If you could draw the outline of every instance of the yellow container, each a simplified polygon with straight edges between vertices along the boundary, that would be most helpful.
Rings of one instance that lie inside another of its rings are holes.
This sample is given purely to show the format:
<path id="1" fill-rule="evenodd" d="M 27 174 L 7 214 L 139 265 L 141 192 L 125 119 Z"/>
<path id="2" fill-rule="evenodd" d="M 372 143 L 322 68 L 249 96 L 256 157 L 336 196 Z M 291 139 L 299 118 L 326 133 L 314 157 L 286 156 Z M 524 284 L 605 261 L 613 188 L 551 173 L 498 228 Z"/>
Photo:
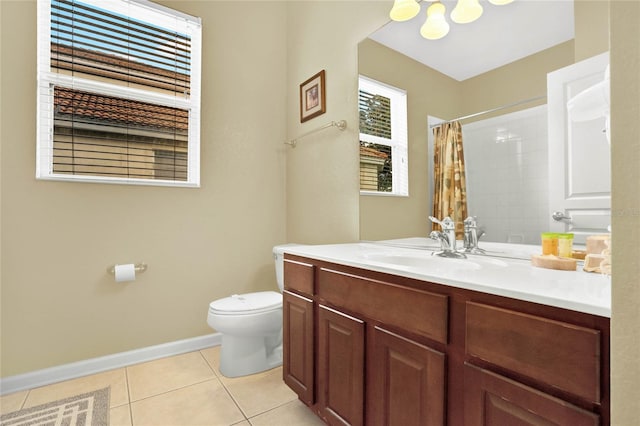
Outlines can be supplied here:
<path id="1" fill-rule="evenodd" d="M 563 233 L 557 234 L 558 242 L 558 256 L 563 257 L 571 258 L 573 249 L 572 248 L 573 239 L 574 235 L 571 233 Z"/>
<path id="2" fill-rule="evenodd" d="M 553 255 L 558 256 L 558 233 L 541 233 L 542 249 L 542 255 Z"/>

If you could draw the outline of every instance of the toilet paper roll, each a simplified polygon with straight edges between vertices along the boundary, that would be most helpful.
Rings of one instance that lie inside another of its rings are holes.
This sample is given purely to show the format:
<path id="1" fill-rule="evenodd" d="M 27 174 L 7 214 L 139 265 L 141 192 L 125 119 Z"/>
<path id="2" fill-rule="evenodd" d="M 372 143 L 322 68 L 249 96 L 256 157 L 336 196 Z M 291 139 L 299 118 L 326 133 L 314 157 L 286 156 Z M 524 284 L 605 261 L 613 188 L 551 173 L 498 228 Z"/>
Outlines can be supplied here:
<path id="1" fill-rule="evenodd" d="M 135 264 L 124 264 L 120 265 L 115 265 L 115 282 L 121 282 L 134 281 L 136 277 L 135 276 Z"/>

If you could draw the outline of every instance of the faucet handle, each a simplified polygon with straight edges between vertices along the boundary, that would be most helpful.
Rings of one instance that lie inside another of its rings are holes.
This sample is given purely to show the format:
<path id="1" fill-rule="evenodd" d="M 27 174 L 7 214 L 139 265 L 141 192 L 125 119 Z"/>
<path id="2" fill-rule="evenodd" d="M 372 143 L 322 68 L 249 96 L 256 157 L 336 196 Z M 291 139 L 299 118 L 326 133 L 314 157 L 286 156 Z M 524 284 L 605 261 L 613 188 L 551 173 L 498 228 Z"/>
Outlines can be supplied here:
<path id="1" fill-rule="evenodd" d="M 428 216 L 428 217 L 430 221 L 439 225 L 442 226 L 442 222 L 440 220 L 433 216 Z"/>
<path id="2" fill-rule="evenodd" d="M 436 218 L 432 216 L 429 216 L 429 218 L 432 222 L 437 224 L 440 225 L 443 231 L 455 229 L 455 222 L 448 216 L 446 217 L 441 221 Z"/>
<path id="3" fill-rule="evenodd" d="M 442 220 L 441 225 L 443 228 L 443 230 L 455 230 L 455 222 L 448 216 Z"/>

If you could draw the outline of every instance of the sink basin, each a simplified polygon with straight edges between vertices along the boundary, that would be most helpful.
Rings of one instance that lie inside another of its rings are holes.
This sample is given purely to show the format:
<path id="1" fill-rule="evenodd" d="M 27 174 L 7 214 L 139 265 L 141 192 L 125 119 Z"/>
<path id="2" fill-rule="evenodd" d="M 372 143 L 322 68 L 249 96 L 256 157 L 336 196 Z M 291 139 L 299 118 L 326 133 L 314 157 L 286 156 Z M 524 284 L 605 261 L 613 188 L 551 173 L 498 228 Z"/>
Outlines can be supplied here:
<path id="1" fill-rule="evenodd" d="M 479 248 L 485 250 L 487 256 L 503 258 L 508 258 L 530 260 L 532 254 L 539 254 L 541 249 L 536 245 L 490 242 L 480 241 Z M 379 245 L 396 247 L 401 248 L 408 248 L 435 251 L 440 251 L 440 246 L 439 242 L 423 237 L 413 237 L 409 238 L 405 238 L 389 240 L 376 241 L 371 243 Z M 463 246 L 463 241 L 457 242 L 459 248 Z"/>
<path id="2" fill-rule="evenodd" d="M 497 259 L 486 256 L 472 256 L 473 261 L 478 263 L 481 265 L 487 266 L 504 267 L 508 266 L 508 263 L 500 259 Z"/>
<path id="3" fill-rule="evenodd" d="M 415 268 L 422 268 L 442 270 L 450 269 L 461 270 L 475 270 L 480 269 L 481 265 L 467 259 L 458 259 L 444 258 L 432 256 L 417 256 L 394 254 L 371 254 L 366 256 L 367 261 L 389 264 Z"/>
<path id="4" fill-rule="evenodd" d="M 507 263 L 499 259 L 487 258 L 476 256 L 465 259 L 448 258 L 436 256 L 429 254 L 412 255 L 404 253 L 400 254 L 392 253 L 371 253 L 364 255 L 365 261 L 404 267 L 414 269 L 420 269 L 432 272 L 445 273 L 449 271 L 469 271 L 478 270 L 485 267 L 506 267 Z"/>

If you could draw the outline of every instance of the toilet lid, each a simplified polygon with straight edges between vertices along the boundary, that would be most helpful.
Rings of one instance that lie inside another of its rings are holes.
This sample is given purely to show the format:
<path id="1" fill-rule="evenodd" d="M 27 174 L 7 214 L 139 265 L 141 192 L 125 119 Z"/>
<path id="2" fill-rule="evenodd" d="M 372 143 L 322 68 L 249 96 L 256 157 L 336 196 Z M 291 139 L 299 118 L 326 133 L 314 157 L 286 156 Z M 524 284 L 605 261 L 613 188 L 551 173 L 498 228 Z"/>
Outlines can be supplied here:
<path id="1" fill-rule="evenodd" d="M 210 303 L 210 312 L 218 314 L 253 314 L 272 310 L 282 306 L 282 294 L 272 291 L 265 291 L 263 292 L 258 292 L 242 294 L 235 294 L 229 297 L 217 300 Z"/>

